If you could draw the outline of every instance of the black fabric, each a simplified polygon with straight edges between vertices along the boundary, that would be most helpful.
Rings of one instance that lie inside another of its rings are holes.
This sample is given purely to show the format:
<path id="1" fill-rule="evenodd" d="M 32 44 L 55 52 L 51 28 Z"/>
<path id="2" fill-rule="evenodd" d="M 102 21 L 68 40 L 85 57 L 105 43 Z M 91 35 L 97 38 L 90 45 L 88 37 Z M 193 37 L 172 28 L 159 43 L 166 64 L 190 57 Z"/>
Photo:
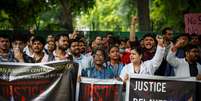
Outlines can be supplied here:
<path id="1" fill-rule="evenodd" d="M 193 64 L 189 64 L 190 74 L 192 76 L 197 76 L 198 74 L 197 64 L 195 63 Z"/>
<path id="2" fill-rule="evenodd" d="M 161 64 L 157 70 L 155 71 L 154 75 L 165 76 L 166 65 L 168 64 L 166 60 L 164 58 Z"/>

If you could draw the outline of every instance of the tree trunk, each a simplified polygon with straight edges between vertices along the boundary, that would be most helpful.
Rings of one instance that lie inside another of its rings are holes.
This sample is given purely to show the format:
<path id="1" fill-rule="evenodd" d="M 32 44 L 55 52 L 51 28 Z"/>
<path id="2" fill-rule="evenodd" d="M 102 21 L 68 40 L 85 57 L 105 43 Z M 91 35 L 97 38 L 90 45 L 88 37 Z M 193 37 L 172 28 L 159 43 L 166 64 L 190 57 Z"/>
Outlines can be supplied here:
<path id="1" fill-rule="evenodd" d="M 70 2 L 67 2 L 70 0 L 60 0 L 63 10 L 62 14 L 63 12 L 63 16 L 61 16 L 61 22 L 67 30 L 68 31 L 73 31 L 73 26 L 72 11 Z"/>
<path id="2" fill-rule="evenodd" d="M 146 31 L 144 32 L 150 31 L 151 27 L 150 29 L 150 22 L 149 7 L 149 0 L 137 0 L 137 8 L 139 20 L 139 31 Z"/>

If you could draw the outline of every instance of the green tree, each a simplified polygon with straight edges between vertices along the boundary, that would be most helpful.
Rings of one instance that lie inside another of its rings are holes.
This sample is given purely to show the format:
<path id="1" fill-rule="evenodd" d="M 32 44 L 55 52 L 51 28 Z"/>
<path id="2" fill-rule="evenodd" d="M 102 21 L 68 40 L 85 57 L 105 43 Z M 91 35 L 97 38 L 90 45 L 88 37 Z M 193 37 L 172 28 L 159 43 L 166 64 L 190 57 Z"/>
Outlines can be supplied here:
<path id="1" fill-rule="evenodd" d="M 164 27 L 169 26 L 176 30 L 176 31 L 180 32 L 184 32 L 184 14 L 189 13 L 196 13 L 201 12 L 201 8 L 200 10 L 201 5 L 201 1 L 199 0 L 153 0 L 151 10 L 151 18 L 153 25 L 153 30 L 155 31 L 159 31 Z"/>
<path id="2" fill-rule="evenodd" d="M 79 16 L 77 21 L 76 26 L 84 26 L 91 30 L 106 31 L 128 31 L 130 24 L 130 19 L 132 14 L 133 16 L 136 12 L 136 10 L 133 6 L 133 2 L 129 0 L 96 0 L 96 2 L 93 8 L 89 9 L 88 12 L 88 13 L 81 14 L 81 16 Z"/>
<path id="3" fill-rule="evenodd" d="M 37 20 L 37 16 L 40 12 L 45 11 L 46 11 L 49 4 L 44 0 L 1 0 L 0 3 L 0 10 L 1 14 L 0 16 L 3 23 L 3 24 L 6 23 L 8 24 L 8 27 L 10 27 L 14 29 L 19 29 L 35 24 L 37 25 L 36 20 Z"/>
<path id="4" fill-rule="evenodd" d="M 1 0 L 0 3 L 0 26 L 2 26 L 2 29 L 5 25 L 8 26 L 4 28 L 8 29 L 12 28 L 13 29 L 26 29 L 30 27 L 30 26 L 34 26 L 38 29 L 42 29 L 47 28 L 54 28 L 56 27 L 55 26 L 59 26 L 56 28 L 62 27 L 69 30 L 73 30 L 72 23 L 73 23 L 73 19 L 76 14 L 78 14 L 78 12 L 86 10 L 89 7 L 93 5 L 94 0 Z M 54 27 L 50 27 L 53 26 L 54 26 Z"/>

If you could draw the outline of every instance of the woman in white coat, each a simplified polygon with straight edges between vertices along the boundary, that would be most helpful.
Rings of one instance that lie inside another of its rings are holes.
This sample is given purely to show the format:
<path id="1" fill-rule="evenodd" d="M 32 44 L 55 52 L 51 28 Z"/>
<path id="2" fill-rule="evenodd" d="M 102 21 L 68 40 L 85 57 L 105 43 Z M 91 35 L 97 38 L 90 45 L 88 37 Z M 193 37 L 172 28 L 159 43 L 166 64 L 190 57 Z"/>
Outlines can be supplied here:
<path id="1" fill-rule="evenodd" d="M 154 56 L 151 60 L 143 61 L 142 60 L 142 50 L 139 48 L 132 48 L 130 56 L 131 63 L 127 64 L 123 69 L 121 72 L 120 77 L 125 83 L 126 79 L 127 81 L 130 74 L 143 74 L 154 75 L 154 72 L 157 70 L 161 63 L 162 62 L 165 51 L 164 45 L 163 43 L 163 39 L 157 36 L 156 38 L 158 42 L 157 48 L 156 52 Z"/>

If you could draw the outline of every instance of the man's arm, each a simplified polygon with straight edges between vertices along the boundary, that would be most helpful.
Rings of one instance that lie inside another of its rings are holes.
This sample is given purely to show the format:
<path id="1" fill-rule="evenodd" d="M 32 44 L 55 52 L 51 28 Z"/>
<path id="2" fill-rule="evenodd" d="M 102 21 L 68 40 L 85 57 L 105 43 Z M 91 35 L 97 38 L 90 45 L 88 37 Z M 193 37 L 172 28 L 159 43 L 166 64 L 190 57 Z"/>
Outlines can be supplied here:
<path id="1" fill-rule="evenodd" d="M 135 16 L 133 16 L 131 20 L 130 30 L 130 34 L 129 38 L 130 42 L 132 42 L 136 41 L 136 32 L 135 34 L 136 27 L 135 29 L 137 21 L 137 17 Z"/>

